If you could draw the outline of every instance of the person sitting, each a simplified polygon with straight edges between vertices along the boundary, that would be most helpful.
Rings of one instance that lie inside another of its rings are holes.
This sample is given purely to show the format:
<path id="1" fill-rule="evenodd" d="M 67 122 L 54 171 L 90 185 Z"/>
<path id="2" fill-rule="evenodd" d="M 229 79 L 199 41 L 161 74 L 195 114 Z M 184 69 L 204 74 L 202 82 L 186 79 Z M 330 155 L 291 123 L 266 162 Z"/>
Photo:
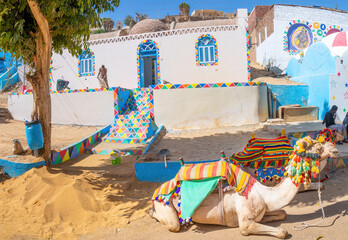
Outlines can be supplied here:
<path id="1" fill-rule="evenodd" d="M 65 89 L 66 89 L 70 90 L 69 86 L 68 88 L 69 81 L 66 81 L 62 79 L 58 79 L 57 82 L 57 91 L 61 91 Z"/>
<path id="2" fill-rule="evenodd" d="M 339 108 L 335 105 L 333 105 L 331 109 L 331 110 L 326 113 L 323 121 L 322 124 L 325 124 L 326 128 L 333 130 L 334 129 L 344 134 L 344 132 L 345 126 L 341 124 L 336 124 L 335 121 L 336 117 L 336 113 L 338 109 Z M 338 143 L 338 144 L 342 144 L 340 140 Z"/>

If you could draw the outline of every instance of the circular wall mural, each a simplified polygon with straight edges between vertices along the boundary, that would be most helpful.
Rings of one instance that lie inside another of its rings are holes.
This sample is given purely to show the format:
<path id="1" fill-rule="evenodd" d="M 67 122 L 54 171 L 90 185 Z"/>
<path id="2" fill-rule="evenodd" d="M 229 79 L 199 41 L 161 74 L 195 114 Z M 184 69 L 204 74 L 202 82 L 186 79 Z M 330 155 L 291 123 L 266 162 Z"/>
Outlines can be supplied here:
<path id="1" fill-rule="evenodd" d="M 296 24 L 294 24 L 290 27 L 287 36 L 288 34 L 288 48 L 289 50 L 298 51 L 302 50 L 310 46 L 313 42 L 313 37 L 312 32 L 308 26 L 304 24 L 300 23 Z"/>

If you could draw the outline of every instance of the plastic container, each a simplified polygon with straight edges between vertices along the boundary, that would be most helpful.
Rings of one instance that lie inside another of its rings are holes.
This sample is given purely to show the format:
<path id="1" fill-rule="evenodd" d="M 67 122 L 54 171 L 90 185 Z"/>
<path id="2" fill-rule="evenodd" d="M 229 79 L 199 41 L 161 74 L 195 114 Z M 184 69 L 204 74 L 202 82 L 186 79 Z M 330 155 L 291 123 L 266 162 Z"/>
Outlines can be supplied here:
<path id="1" fill-rule="evenodd" d="M 118 153 L 112 153 L 114 154 L 110 154 L 111 161 L 112 165 L 117 165 L 121 164 L 121 155 Z"/>
<path id="2" fill-rule="evenodd" d="M 31 150 L 35 150 L 43 148 L 44 142 L 43 134 L 41 125 L 39 121 L 34 121 L 30 122 L 27 122 L 25 123 L 26 127 L 26 133 L 27 141 L 28 145 Z"/>

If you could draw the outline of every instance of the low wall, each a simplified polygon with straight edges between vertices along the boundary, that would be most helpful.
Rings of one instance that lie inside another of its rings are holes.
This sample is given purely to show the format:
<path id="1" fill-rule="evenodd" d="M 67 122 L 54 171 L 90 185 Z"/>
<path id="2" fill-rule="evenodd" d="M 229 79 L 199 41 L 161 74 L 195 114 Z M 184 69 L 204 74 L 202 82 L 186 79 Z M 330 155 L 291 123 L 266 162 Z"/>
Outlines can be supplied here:
<path id="1" fill-rule="evenodd" d="M 0 165 L 7 174 L 11 177 L 17 177 L 28 171 L 33 168 L 36 167 L 44 166 L 45 165 L 45 161 L 38 162 L 34 163 L 22 163 L 14 162 L 6 160 L 0 159 Z"/>
<path id="2" fill-rule="evenodd" d="M 73 124 L 80 125 L 103 126 L 112 124 L 114 119 L 114 91 L 101 91 L 99 92 L 83 92 L 61 93 L 57 93 L 51 94 L 52 116 L 52 124 Z M 14 119 L 23 121 L 25 119 L 30 120 L 33 106 L 33 94 L 25 94 L 23 95 L 9 95 L 8 102 L 8 108 L 14 118 Z"/>
<path id="3" fill-rule="evenodd" d="M 59 152 L 52 152 L 52 156 L 51 163 L 57 165 L 76 157 L 84 153 L 88 148 L 89 147 L 97 141 L 101 139 L 102 136 L 109 132 L 111 125 L 109 125 L 99 130 L 87 137 L 71 145 L 61 149 L 60 150 Z"/>
<path id="4" fill-rule="evenodd" d="M 277 99 L 276 103 L 276 107 L 278 110 L 279 106 L 281 106 L 295 104 L 299 104 L 304 107 L 305 106 L 307 106 L 308 99 L 309 93 L 309 86 L 307 85 L 276 85 L 268 84 L 268 86 L 271 91 L 271 93 L 275 94 Z M 273 100 L 272 102 L 272 107 L 273 105 Z"/>
<path id="5" fill-rule="evenodd" d="M 167 164 L 167 168 L 165 168 L 164 162 L 155 162 L 139 163 L 135 163 L 135 174 L 137 178 L 138 181 L 147 182 L 165 182 L 170 180 L 173 179 L 178 172 L 181 167 L 181 165 L 179 161 L 171 162 L 173 161 L 168 161 Z M 193 164 L 220 161 L 218 160 L 208 160 L 206 161 L 184 162 L 187 164 L 195 163 Z"/>
<path id="6" fill-rule="evenodd" d="M 163 125 L 168 129 L 194 129 L 211 128 L 229 126 L 237 126 L 251 124 L 256 124 L 266 120 L 268 118 L 267 87 L 265 84 L 260 84 L 252 83 L 251 87 L 248 83 L 223 83 L 219 84 L 190 84 L 175 86 L 177 85 L 157 85 L 153 90 L 153 106 L 156 125 Z"/>

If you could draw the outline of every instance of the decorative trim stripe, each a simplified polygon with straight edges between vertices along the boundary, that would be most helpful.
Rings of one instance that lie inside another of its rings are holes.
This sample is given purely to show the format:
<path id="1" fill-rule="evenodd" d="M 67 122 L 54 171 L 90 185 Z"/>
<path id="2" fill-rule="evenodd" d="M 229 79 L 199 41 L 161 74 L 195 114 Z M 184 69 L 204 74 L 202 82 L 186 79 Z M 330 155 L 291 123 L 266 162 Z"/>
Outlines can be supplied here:
<path id="1" fill-rule="evenodd" d="M 138 34 L 119 37 L 109 38 L 94 40 L 89 41 L 90 44 L 93 45 L 108 43 L 121 42 L 132 40 L 138 40 L 155 38 L 162 37 L 187 34 L 194 33 L 214 32 L 221 31 L 234 31 L 238 29 L 238 25 L 223 25 L 221 26 L 210 26 L 206 27 L 186 28 L 173 30 L 156 32 L 142 34 Z"/>

